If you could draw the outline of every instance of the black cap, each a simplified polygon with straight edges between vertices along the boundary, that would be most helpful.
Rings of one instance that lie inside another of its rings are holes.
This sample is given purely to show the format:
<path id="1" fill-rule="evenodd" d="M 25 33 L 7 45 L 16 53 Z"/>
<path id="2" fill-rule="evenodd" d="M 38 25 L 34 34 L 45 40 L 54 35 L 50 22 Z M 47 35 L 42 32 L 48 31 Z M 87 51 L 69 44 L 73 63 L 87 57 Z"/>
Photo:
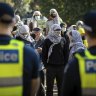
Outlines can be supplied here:
<path id="1" fill-rule="evenodd" d="M 0 3 L 0 22 L 5 23 L 12 23 L 14 16 L 14 11 L 12 7 L 8 4 L 4 3 Z M 7 18 L 7 16 L 9 17 L 11 18 Z"/>
<path id="2" fill-rule="evenodd" d="M 84 23 L 84 28 L 90 32 L 92 32 L 96 31 L 96 11 L 91 11 L 87 13 L 84 15 L 83 21 Z"/>
<path id="3" fill-rule="evenodd" d="M 39 28 L 34 28 L 33 31 L 36 32 L 40 32 L 42 30 Z"/>

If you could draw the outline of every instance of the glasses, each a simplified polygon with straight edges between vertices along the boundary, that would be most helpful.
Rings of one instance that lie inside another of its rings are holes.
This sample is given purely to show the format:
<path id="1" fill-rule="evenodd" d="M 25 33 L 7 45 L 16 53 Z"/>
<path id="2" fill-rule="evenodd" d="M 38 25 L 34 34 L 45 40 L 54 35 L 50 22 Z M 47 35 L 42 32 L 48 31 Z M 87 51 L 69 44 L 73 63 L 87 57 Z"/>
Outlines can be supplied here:
<path id="1" fill-rule="evenodd" d="M 56 31 L 61 31 L 61 29 L 55 29 L 57 30 L 53 30 Z"/>

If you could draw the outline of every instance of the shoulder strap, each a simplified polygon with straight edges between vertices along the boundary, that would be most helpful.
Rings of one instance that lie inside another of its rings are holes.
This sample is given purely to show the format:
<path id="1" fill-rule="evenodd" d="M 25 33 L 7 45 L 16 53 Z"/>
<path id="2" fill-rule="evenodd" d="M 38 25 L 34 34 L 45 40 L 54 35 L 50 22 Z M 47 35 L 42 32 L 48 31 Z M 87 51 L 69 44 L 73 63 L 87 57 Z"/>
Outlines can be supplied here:
<path id="1" fill-rule="evenodd" d="M 88 58 L 92 59 L 96 59 L 96 56 L 92 55 L 88 50 L 85 50 L 85 54 Z"/>
<path id="2" fill-rule="evenodd" d="M 13 38 L 10 42 L 10 44 L 17 46 L 24 46 L 24 43 L 21 41 L 14 39 Z"/>
<path id="3" fill-rule="evenodd" d="M 62 48 L 65 46 L 63 45 L 67 43 L 66 42 L 65 38 L 62 38 L 60 42 Z"/>
<path id="4" fill-rule="evenodd" d="M 50 55 L 52 54 L 53 47 L 57 44 L 59 43 L 53 43 L 49 48 L 48 52 L 48 56 L 47 63 L 48 63 Z"/>

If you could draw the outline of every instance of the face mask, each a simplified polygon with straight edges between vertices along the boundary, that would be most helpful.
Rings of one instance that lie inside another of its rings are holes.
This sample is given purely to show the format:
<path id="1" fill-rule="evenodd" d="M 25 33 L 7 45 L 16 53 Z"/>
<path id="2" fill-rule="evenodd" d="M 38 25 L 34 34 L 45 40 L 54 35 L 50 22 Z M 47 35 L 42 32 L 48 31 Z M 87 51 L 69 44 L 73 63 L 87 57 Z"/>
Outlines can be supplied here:
<path id="1" fill-rule="evenodd" d="M 51 13 L 51 17 L 54 18 L 57 16 L 53 14 L 52 15 Z"/>
<path id="2" fill-rule="evenodd" d="M 29 34 L 27 33 L 22 33 L 21 35 L 25 37 L 26 38 L 27 38 Z"/>
<path id="3" fill-rule="evenodd" d="M 35 16 L 36 21 L 37 20 L 40 20 L 40 16 Z"/>

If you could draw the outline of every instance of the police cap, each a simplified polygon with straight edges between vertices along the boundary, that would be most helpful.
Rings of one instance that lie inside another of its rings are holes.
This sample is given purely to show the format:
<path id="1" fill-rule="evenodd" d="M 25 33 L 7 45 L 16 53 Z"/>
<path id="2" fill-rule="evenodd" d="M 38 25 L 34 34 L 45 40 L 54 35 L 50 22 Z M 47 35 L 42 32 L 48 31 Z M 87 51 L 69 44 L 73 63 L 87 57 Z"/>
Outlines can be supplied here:
<path id="1" fill-rule="evenodd" d="M 7 24 L 8 24 L 12 23 L 14 16 L 14 11 L 12 7 L 8 4 L 4 3 L 1 2 L 0 5 L 0 22 Z"/>
<path id="2" fill-rule="evenodd" d="M 91 11 L 85 14 L 83 19 L 85 31 L 86 30 L 89 32 L 96 32 L 96 11 Z"/>

